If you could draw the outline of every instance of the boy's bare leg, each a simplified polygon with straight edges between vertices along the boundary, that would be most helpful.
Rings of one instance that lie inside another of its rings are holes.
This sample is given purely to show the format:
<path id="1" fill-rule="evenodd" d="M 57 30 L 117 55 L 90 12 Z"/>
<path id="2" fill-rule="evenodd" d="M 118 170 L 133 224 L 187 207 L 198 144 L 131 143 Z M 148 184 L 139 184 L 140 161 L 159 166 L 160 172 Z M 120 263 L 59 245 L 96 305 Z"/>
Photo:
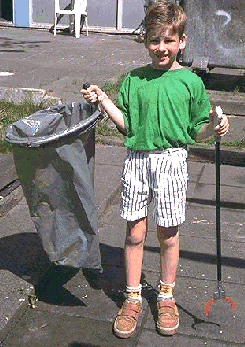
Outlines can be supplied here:
<path id="1" fill-rule="evenodd" d="M 179 257 L 179 236 L 178 227 L 165 228 L 158 226 L 158 237 L 160 244 L 160 258 L 161 278 L 159 286 L 159 290 L 157 298 L 157 309 L 158 313 L 157 324 L 157 328 L 158 332 L 164 335 L 172 335 L 176 333 L 178 329 L 179 325 L 179 316 L 177 307 L 173 298 L 172 292 L 174 287 L 175 282 L 175 278 L 178 265 Z"/>
<path id="2" fill-rule="evenodd" d="M 126 272 L 127 286 L 131 287 L 135 287 L 139 286 L 140 282 L 142 268 L 143 254 L 143 248 L 146 235 L 147 225 L 147 218 L 143 218 L 133 222 L 127 222 L 127 227 L 125 245 L 125 264 Z"/>
<path id="3" fill-rule="evenodd" d="M 157 230 L 158 234 L 158 239 L 160 243 L 160 259 L 161 279 L 164 283 L 168 284 L 172 284 L 175 282 L 175 278 L 179 260 L 179 236 L 178 227 L 172 227 L 166 228 L 158 226 Z"/>
<path id="4" fill-rule="evenodd" d="M 147 226 L 147 218 L 143 218 L 133 222 L 127 222 L 127 227 L 125 245 L 125 263 L 127 283 L 126 291 L 127 295 L 127 298 L 124 302 L 122 307 L 119 311 L 114 324 L 114 332 L 118 337 L 127 338 L 131 336 L 135 331 L 142 306 L 141 289 L 140 281 L 142 268 L 143 254 L 143 249 Z"/>

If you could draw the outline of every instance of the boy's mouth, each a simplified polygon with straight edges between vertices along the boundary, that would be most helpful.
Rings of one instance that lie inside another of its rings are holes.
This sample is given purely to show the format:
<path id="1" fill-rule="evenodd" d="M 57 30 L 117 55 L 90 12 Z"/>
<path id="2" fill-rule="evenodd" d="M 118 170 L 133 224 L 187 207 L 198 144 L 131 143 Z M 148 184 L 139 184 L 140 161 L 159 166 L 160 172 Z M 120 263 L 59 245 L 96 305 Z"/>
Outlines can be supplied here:
<path id="1" fill-rule="evenodd" d="M 157 54 L 156 55 L 157 59 L 159 60 L 163 60 L 168 59 L 168 55 L 163 55 L 159 53 Z"/>
<path id="2" fill-rule="evenodd" d="M 156 50 L 157 51 L 154 51 L 155 56 L 159 59 L 164 59 L 168 57 L 168 55 L 166 54 L 164 54 Z"/>

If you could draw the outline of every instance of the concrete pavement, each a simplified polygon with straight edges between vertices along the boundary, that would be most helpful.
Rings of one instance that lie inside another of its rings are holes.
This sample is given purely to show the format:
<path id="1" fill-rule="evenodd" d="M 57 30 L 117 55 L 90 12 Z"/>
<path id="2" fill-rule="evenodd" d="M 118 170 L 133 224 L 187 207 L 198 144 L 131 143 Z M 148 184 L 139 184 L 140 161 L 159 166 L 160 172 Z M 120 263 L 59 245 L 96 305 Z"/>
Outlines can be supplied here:
<path id="1" fill-rule="evenodd" d="M 216 288 L 215 206 L 215 174 L 213 161 L 188 161 L 189 177 L 187 219 L 180 230 L 180 263 L 177 276 L 175 295 L 180 313 L 180 331 L 173 337 L 162 337 L 155 332 L 155 290 L 159 275 L 159 250 L 153 220 L 149 218 L 149 230 L 145 248 L 142 280 L 144 291 L 143 311 L 136 335 L 128 340 L 117 339 L 112 333 L 111 326 L 122 300 L 122 291 L 124 283 L 123 266 L 123 251 L 125 223 L 119 216 L 118 209 L 120 185 L 120 174 L 126 149 L 116 146 L 105 146 L 96 144 L 95 191 L 98 206 L 101 254 L 104 273 L 100 275 L 85 271 L 61 273 L 51 273 L 35 309 L 30 308 L 27 298 L 32 299 L 33 287 L 46 271 L 50 265 L 30 217 L 26 201 L 23 197 L 21 186 L 6 191 L 6 186 L 16 178 L 11 156 L 1 157 L 1 178 L 4 195 L 0 202 L 2 210 L 0 221 L 1 248 L 0 335 L 2 346 L 60 346 L 106 346 L 213 346 L 245 346 L 244 290 L 245 286 L 244 266 L 245 250 L 245 200 L 244 157 L 243 152 L 229 151 L 229 158 L 225 154 L 226 165 L 221 165 L 221 183 L 222 277 L 226 294 L 235 300 L 236 309 L 232 310 L 228 302 L 219 301 L 211 306 L 209 316 L 204 316 L 204 304 L 211 299 Z M 2 37 L 0 66 L 2 71 L 11 71 L 15 74 L 9 78 L 1 77 L 1 86 L 8 88 L 43 88 L 52 96 L 68 101 L 80 99 L 79 90 L 84 80 L 101 85 L 128 70 L 147 62 L 148 58 L 143 46 L 135 42 L 132 37 L 95 34 L 77 40 L 70 36 L 58 35 L 56 39 L 46 31 L 20 29 L 2 27 L 0 31 Z M 244 140 L 243 117 L 234 118 L 234 130 L 230 136 Z M 240 160 L 234 165 L 233 159 L 238 156 Z"/>

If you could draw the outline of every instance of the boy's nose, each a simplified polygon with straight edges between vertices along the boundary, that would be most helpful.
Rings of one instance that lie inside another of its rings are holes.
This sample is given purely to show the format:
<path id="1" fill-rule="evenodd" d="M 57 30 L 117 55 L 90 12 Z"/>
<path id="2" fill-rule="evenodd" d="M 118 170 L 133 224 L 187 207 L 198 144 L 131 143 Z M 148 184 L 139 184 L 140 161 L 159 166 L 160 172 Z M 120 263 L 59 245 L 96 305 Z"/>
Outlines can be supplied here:
<path id="1" fill-rule="evenodd" d="M 159 43 L 158 48 L 159 51 L 164 51 L 166 49 L 166 45 L 164 41 L 162 39 Z"/>

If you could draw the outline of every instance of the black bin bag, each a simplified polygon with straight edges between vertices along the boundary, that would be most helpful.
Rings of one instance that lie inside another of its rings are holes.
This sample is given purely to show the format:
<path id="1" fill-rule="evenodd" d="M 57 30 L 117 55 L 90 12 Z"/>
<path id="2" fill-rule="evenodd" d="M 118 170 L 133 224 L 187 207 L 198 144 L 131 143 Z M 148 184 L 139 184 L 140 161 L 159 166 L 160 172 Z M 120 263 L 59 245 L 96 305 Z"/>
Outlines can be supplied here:
<path id="1" fill-rule="evenodd" d="M 13 152 L 17 173 L 25 195 L 33 222 L 40 237 L 44 248 L 51 262 L 62 265 L 78 268 L 84 268 L 101 269 L 101 263 L 98 234 L 98 217 L 93 186 L 95 145 L 94 127 L 102 117 L 100 111 L 84 101 L 61 104 L 39 111 L 8 126 L 5 136 L 5 140 L 13 144 Z"/>

